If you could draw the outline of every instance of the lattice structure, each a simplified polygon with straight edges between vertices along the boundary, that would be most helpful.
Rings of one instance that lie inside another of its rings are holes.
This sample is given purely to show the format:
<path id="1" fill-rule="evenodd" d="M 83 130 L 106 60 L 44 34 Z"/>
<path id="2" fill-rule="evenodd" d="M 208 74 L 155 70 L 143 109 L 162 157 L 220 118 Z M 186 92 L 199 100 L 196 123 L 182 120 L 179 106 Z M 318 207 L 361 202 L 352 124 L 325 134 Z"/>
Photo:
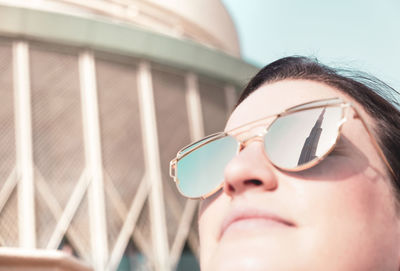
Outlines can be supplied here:
<path id="1" fill-rule="evenodd" d="M 188 257 L 193 261 L 198 255 L 198 238 L 196 218 L 197 202 L 187 200 L 180 196 L 168 174 L 168 164 L 178 148 L 210 132 L 222 129 L 236 92 L 233 87 L 189 72 L 151 63 L 145 60 L 129 58 L 76 48 L 42 43 L 8 39 L 0 42 L 0 242 L 1 246 L 50 249 L 60 249 L 74 255 L 99 270 L 182 270 L 181 256 Z M 159 262 L 163 254 L 168 262 Z M 31 226 L 20 221 L 33 221 Z M 154 238 L 161 235 L 165 241 Z M 156 187 L 161 189 L 158 195 Z M 162 200 L 160 205 L 157 196 Z"/>

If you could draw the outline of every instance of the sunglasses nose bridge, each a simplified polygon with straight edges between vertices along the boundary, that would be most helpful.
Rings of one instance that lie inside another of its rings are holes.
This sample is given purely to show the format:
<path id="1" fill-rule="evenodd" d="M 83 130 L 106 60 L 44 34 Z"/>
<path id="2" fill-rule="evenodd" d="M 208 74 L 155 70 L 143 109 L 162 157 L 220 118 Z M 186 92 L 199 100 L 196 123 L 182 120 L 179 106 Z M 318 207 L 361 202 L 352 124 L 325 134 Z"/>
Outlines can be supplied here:
<path id="1" fill-rule="evenodd" d="M 263 142 L 264 140 L 264 138 L 265 132 L 255 134 L 245 138 L 239 141 L 240 145 L 240 150 L 244 149 L 247 146 L 251 143 L 255 141 Z"/>

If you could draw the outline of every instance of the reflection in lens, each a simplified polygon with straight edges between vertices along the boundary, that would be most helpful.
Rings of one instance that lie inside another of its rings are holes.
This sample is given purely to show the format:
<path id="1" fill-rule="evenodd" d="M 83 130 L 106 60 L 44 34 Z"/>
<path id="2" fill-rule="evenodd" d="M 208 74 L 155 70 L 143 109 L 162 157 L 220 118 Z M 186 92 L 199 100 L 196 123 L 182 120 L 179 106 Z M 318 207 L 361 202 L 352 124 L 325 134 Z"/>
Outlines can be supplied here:
<path id="1" fill-rule="evenodd" d="M 270 126 L 265 138 L 265 149 L 268 156 L 272 163 L 281 168 L 290 170 L 314 161 L 329 152 L 332 147 L 335 143 L 338 135 L 339 124 L 342 117 L 342 107 L 328 107 L 326 108 L 321 108 L 306 110 L 287 115 L 279 118 Z"/>
<path id="2" fill-rule="evenodd" d="M 233 137 L 227 136 L 210 142 L 180 159 L 177 163 L 177 171 L 178 187 L 183 194 L 188 197 L 195 198 L 203 196 L 213 191 L 221 184 L 224 179 L 224 170 L 229 161 L 233 158 L 236 153 L 237 147 L 237 142 Z"/>
<path id="3" fill-rule="evenodd" d="M 322 130 L 321 126 L 324 119 L 324 114 L 326 109 L 324 108 L 319 116 L 312 129 L 309 135 L 306 139 L 301 151 L 299 160 L 297 164 L 300 165 L 304 164 L 316 158 L 317 158 L 316 153 L 322 131 Z"/>

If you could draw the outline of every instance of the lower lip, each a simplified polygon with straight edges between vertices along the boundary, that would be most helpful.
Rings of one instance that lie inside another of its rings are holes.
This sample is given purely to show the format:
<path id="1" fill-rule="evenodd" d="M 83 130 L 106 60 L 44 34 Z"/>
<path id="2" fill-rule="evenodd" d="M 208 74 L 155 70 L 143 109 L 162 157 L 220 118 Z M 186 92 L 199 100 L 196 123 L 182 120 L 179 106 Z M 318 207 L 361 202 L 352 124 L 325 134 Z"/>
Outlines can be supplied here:
<path id="1" fill-rule="evenodd" d="M 228 226 L 223 233 L 221 237 L 230 233 L 247 232 L 253 232 L 259 230 L 265 230 L 280 229 L 289 228 L 290 226 L 281 222 L 275 220 L 262 218 L 250 218 L 248 219 L 243 219 L 235 221 Z"/>

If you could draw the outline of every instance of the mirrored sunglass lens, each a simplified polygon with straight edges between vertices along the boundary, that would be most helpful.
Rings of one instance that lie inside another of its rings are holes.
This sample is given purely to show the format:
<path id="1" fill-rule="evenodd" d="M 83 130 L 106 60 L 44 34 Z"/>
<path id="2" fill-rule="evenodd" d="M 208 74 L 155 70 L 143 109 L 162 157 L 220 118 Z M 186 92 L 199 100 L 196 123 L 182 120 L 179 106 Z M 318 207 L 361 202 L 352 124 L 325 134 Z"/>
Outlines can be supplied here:
<path id="1" fill-rule="evenodd" d="M 283 169 L 294 170 L 299 167 L 314 161 L 328 153 L 337 140 L 339 125 L 342 118 L 342 107 L 327 107 L 307 110 L 294 113 L 279 118 L 271 124 L 265 138 L 265 149 L 268 156 L 272 163 Z"/>
<path id="2" fill-rule="evenodd" d="M 215 190 L 221 184 L 224 179 L 224 170 L 229 161 L 233 158 L 236 153 L 237 147 L 237 143 L 235 139 L 229 136 L 227 136 L 208 143 L 185 156 L 178 161 L 176 170 L 178 182 L 178 187 L 183 194 L 188 197 L 195 198 L 203 196 Z"/>

